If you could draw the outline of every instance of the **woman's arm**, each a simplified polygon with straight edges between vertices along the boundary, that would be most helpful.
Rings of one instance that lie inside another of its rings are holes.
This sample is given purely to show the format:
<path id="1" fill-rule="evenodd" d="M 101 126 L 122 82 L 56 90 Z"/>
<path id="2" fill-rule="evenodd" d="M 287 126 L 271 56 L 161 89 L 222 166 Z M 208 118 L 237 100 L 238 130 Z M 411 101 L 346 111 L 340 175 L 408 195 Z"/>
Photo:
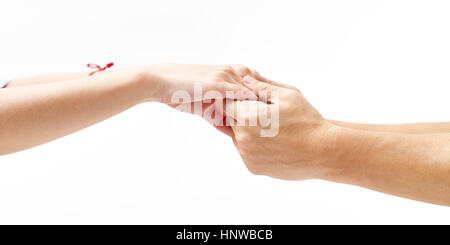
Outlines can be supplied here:
<path id="1" fill-rule="evenodd" d="M 11 88 L 11 87 L 15 87 L 31 85 L 35 85 L 39 84 L 55 82 L 74 79 L 78 78 L 87 77 L 89 73 L 90 72 L 61 72 L 59 73 L 50 73 L 31 76 L 28 77 L 18 78 L 11 80 L 6 87 Z"/>
<path id="2" fill-rule="evenodd" d="M 361 130 L 383 132 L 392 132 L 410 134 L 423 134 L 446 133 L 450 133 L 450 122 L 423 123 L 398 124 L 367 124 L 346 122 L 334 120 L 327 120 L 331 123 L 337 126 L 353 129 L 357 129 Z"/>
<path id="3" fill-rule="evenodd" d="M 74 132 L 101 121 L 133 106 L 149 98 L 152 90 L 152 81 L 145 81 L 141 70 L 133 68 L 99 73 L 94 76 L 80 78 L 53 83 L 40 84 L 31 86 L 12 87 L 7 89 L 0 89 L 0 155 L 11 153 L 39 145 Z"/>
<path id="4" fill-rule="evenodd" d="M 195 85 L 201 85 L 203 92 L 214 90 L 220 92 L 225 95 L 227 91 L 250 91 L 240 84 L 241 77 L 231 66 L 182 65 L 174 64 L 160 64 L 141 67 L 99 72 L 90 77 L 80 73 L 81 77 L 57 82 L 43 82 L 48 80 L 37 79 L 35 85 L 25 86 L 12 86 L 5 89 L 0 89 L 0 155 L 12 153 L 42 144 L 84 128 L 110 117 L 144 101 L 155 101 L 170 104 L 173 93 L 181 90 L 186 92 L 195 100 Z M 189 103 L 194 101 L 184 101 Z"/>

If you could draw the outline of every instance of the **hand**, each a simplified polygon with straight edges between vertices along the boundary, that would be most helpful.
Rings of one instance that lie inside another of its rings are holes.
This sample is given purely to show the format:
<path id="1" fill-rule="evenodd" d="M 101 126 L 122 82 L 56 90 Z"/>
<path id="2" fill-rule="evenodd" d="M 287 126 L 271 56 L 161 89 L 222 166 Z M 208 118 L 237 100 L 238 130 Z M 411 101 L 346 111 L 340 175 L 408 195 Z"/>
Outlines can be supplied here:
<path id="1" fill-rule="evenodd" d="M 244 84 L 261 98 L 267 97 L 267 101 L 228 101 L 225 113 L 227 117 L 232 119 L 233 140 L 248 169 L 255 174 L 260 174 L 282 179 L 294 180 L 310 178 L 319 178 L 327 172 L 332 170 L 326 155 L 328 143 L 332 139 L 331 126 L 308 102 L 298 90 L 290 86 L 281 84 L 262 78 L 259 74 L 254 72 L 256 77 L 263 79 L 267 82 L 257 80 L 250 76 L 244 77 Z M 270 137 L 261 137 L 261 131 L 267 130 L 268 126 L 263 127 L 261 121 L 261 111 L 270 114 L 271 123 L 277 123 L 276 117 L 278 117 L 277 131 Z M 259 123 L 254 126 L 248 126 L 251 121 Z M 256 106 L 257 110 L 252 113 L 251 106 Z"/>
<path id="2" fill-rule="evenodd" d="M 250 97 L 252 94 L 249 89 L 242 85 L 242 78 L 246 75 L 250 75 L 251 71 L 247 68 L 241 65 L 225 65 L 221 66 L 203 65 L 177 64 L 159 64 L 146 67 L 145 72 L 147 81 L 151 81 L 153 89 L 149 100 L 158 101 L 169 105 L 178 104 L 172 101 L 173 94 L 177 91 L 184 91 L 188 93 L 191 98 L 190 102 L 199 101 L 195 96 L 194 91 L 196 84 L 201 86 L 202 97 L 207 91 L 216 91 L 222 94 L 223 98 L 226 98 L 226 91 L 237 92 L 243 92 Z"/>
<path id="3" fill-rule="evenodd" d="M 210 100 L 204 97 L 206 93 L 214 91 L 220 94 L 222 100 L 227 98 L 227 92 L 233 92 L 245 98 L 256 99 L 256 95 L 249 89 L 244 86 L 242 80 L 244 76 L 253 74 L 250 69 L 242 65 L 225 65 L 221 66 L 199 65 L 171 64 L 160 64 L 148 66 L 144 68 L 144 81 L 150 81 L 152 94 L 149 96 L 149 100 L 161 102 L 178 109 L 204 117 L 204 113 L 211 109 L 215 110 L 214 104 L 215 100 Z M 220 131 L 231 136 L 231 128 L 222 124 L 217 126 L 213 120 L 206 120 Z M 173 97 L 176 92 L 183 92 L 188 98 L 183 97 L 182 103 Z M 200 115 L 194 111 L 195 105 L 202 109 Z M 188 110 L 185 110 L 187 105 Z"/>

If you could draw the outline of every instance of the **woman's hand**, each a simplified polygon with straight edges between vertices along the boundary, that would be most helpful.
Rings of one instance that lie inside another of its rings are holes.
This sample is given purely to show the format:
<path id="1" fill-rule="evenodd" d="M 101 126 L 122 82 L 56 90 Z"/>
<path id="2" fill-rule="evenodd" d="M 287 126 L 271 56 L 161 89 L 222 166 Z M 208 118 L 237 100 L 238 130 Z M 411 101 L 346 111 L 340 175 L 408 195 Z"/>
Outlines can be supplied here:
<path id="1" fill-rule="evenodd" d="M 215 118 L 210 118 L 211 115 L 215 115 L 215 104 L 219 99 L 222 105 L 225 99 L 257 99 L 257 96 L 249 89 L 243 85 L 242 78 L 248 75 L 255 75 L 250 69 L 242 65 L 224 65 L 220 66 L 204 65 L 174 64 L 158 64 L 146 66 L 143 71 L 143 81 L 150 85 L 148 100 L 164 103 L 179 110 L 201 116 L 216 128 L 227 135 L 231 136 L 231 128 L 225 125 L 225 117 L 221 120 L 215 120 Z M 185 95 L 181 101 L 173 95 L 178 92 L 182 92 Z M 204 96 L 209 92 L 217 92 L 214 98 Z M 193 108 L 201 108 L 199 112 Z"/>
<path id="2" fill-rule="evenodd" d="M 118 69 L 99 72 L 92 76 L 85 74 L 46 75 L 24 80 L 7 89 L 0 89 L 0 142 L 0 155 L 12 153 L 39 145 L 82 129 L 112 116 L 140 103 L 147 101 L 158 101 L 170 104 L 171 95 L 174 91 L 183 90 L 192 94 L 195 83 L 201 84 L 204 91 L 211 90 L 216 90 L 222 93 L 228 91 L 246 90 L 243 86 L 238 84 L 240 77 L 239 73 L 249 72 L 248 69 L 235 69 L 230 66 L 172 65 L 165 64 Z M 59 79 L 66 79 L 59 82 L 55 82 Z M 228 128 L 218 128 L 223 130 Z"/>
<path id="3" fill-rule="evenodd" d="M 149 81 L 152 87 L 150 90 L 149 100 L 163 103 L 173 105 L 172 97 L 175 92 L 180 91 L 186 91 L 190 96 L 192 100 L 188 102 L 200 101 L 194 94 L 194 88 L 201 86 L 201 101 L 204 94 L 209 91 L 218 91 L 225 99 L 227 96 L 227 91 L 232 92 L 240 92 L 249 97 L 255 96 L 249 89 L 242 85 L 242 78 L 246 75 L 251 75 L 251 71 L 246 67 L 239 65 L 224 65 L 220 66 L 204 65 L 176 64 L 158 64 L 147 66 L 144 70 L 144 80 Z"/>

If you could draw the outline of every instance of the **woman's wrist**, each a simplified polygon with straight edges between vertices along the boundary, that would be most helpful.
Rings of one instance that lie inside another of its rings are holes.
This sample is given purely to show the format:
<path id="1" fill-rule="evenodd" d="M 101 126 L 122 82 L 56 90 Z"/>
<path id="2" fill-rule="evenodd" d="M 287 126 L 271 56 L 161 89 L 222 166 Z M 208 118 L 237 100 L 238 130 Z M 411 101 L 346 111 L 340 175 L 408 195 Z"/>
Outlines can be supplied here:
<path id="1" fill-rule="evenodd" d="M 132 83 L 131 84 L 139 90 L 142 99 L 141 102 L 149 102 L 153 101 L 158 102 L 162 102 L 161 97 L 165 95 L 164 87 L 159 77 L 156 72 L 153 65 L 147 65 L 143 66 L 135 67 L 131 70 Z"/>

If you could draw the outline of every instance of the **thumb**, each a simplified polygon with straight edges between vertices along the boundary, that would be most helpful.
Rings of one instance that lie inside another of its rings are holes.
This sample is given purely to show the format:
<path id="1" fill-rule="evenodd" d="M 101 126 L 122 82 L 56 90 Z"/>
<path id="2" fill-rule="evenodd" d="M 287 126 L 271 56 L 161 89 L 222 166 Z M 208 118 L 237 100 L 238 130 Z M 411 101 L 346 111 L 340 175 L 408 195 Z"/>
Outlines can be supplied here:
<path id="1" fill-rule="evenodd" d="M 272 106 L 260 101 L 241 101 L 227 100 L 223 108 L 218 113 L 224 115 L 226 119 L 226 126 L 230 126 L 234 131 L 240 128 L 245 128 L 254 127 L 258 126 L 258 118 L 261 113 L 265 113 L 265 116 L 271 108 Z"/>
<path id="2" fill-rule="evenodd" d="M 252 76 L 258 80 L 271 84 L 275 86 L 281 87 L 289 89 L 294 89 L 292 90 L 299 91 L 300 93 L 299 89 L 294 86 L 286 84 L 279 83 L 269 79 L 263 76 L 257 71 L 256 70 L 252 70 Z"/>

